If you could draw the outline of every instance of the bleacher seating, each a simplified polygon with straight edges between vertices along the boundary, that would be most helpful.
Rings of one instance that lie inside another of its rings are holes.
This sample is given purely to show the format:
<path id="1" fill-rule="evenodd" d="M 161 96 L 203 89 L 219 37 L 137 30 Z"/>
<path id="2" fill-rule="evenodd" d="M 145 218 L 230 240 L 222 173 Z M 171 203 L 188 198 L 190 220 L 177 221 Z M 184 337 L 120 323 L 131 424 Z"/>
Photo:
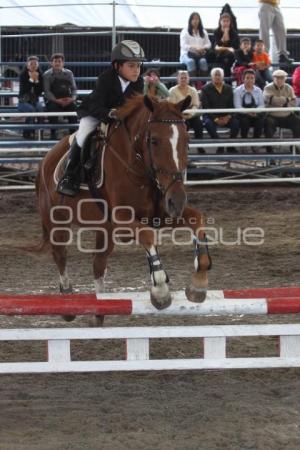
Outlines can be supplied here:
<path id="1" fill-rule="evenodd" d="M 242 177 L 242 173 L 263 178 L 267 172 L 274 176 L 275 174 L 293 176 L 300 172 L 300 167 L 295 163 L 300 162 L 300 155 L 296 154 L 295 145 L 295 140 L 280 135 L 281 141 L 276 143 L 280 145 L 284 143 L 287 150 L 272 155 L 265 153 L 255 153 L 251 150 L 243 151 L 246 147 L 264 147 L 270 145 L 274 141 L 262 138 L 259 142 L 238 139 L 233 143 L 240 146 L 240 155 L 216 154 L 215 149 L 220 144 L 220 140 L 216 141 L 209 139 L 205 131 L 205 139 L 201 141 L 190 140 L 189 171 L 190 176 L 199 178 L 217 176 L 224 176 L 228 179 Z M 48 139 L 43 139 L 42 131 L 46 132 L 54 128 L 61 130 L 78 127 L 78 125 L 71 125 L 67 123 L 61 123 L 54 125 L 47 123 L 24 124 L 13 119 L 7 120 L 0 116 L 0 165 L 6 165 L 10 167 L 14 164 L 34 164 L 39 162 L 43 156 L 56 142 Z M 3 104 L 3 100 L 18 97 L 18 91 L 3 88 L 0 92 L 0 113 L 17 112 L 16 100 L 13 104 Z M 37 140 L 24 140 L 16 134 L 12 137 L 2 134 L 7 130 L 14 134 L 23 129 L 37 130 Z M 148 62 L 145 66 L 183 68 L 182 64 L 175 62 L 155 62 Z M 79 85 L 85 82 L 94 82 L 98 77 L 74 77 Z M 175 83 L 176 76 L 161 77 L 163 83 Z M 82 98 L 90 93 L 90 89 L 78 89 L 78 98 Z M 204 146 L 207 154 L 194 154 L 194 147 Z M 13 77 L 1 77 L 0 82 L 11 81 L 18 81 Z M 232 146 L 232 140 L 221 141 L 223 147 Z M 90 65 L 97 66 L 106 66 L 110 63 L 97 62 Z M 191 78 L 192 82 L 198 80 L 207 81 L 209 77 Z M 90 63 L 66 63 L 66 67 L 74 65 L 86 65 Z M 0 185 L 4 182 L 0 176 Z M 290 147 L 293 147 L 293 153 L 290 152 Z M 225 128 L 221 133 L 227 133 Z M 299 64 L 294 63 L 291 68 Z M 227 81 L 234 81 L 230 77 Z M 278 163 L 274 166 L 274 159 Z M 296 143 L 300 146 L 300 142 Z"/>

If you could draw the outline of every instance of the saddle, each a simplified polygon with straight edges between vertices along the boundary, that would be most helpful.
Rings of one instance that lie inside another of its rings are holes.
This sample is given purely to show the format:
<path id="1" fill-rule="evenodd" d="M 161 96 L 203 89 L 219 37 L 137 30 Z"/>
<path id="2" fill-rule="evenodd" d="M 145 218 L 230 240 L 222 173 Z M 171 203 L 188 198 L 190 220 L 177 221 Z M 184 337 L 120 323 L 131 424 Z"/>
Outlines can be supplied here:
<path id="1" fill-rule="evenodd" d="M 88 190 L 90 185 L 94 186 L 96 188 L 100 188 L 104 182 L 104 158 L 106 145 L 105 145 L 108 128 L 106 124 L 101 124 L 97 129 L 91 132 L 86 139 L 81 150 L 80 166 L 80 189 Z M 54 179 L 57 184 L 63 175 L 67 163 L 69 151 L 67 151 L 58 163 L 54 175 Z M 70 145 L 75 137 L 75 133 L 70 136 Z"/>

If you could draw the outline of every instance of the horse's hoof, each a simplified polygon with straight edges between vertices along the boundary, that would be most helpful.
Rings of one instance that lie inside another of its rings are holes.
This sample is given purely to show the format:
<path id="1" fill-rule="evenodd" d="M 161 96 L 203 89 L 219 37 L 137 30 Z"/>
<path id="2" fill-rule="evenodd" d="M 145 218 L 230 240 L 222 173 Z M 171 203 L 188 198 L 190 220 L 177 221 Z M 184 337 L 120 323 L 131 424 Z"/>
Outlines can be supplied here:
<path id="1" fill-rule="evenodd" d="M 97 315 L 96 315 L 89 318 L 89 326 L 92 327 L 102 327 L 104 323 L 104 320 L 105 316 Z"/>
<path id="2" fill-rule="evenodd" d="M 64 316 L 61 317 L 67 322 L 70 322 L 74 320 L 75 320 L 76 316 L 68 315 Z"/>
<path id="3" fill-rule="evenodd" d="M 185 289 L 185 293 L 188 300 L 192 302 L 199 303 L 200 303 L 204 302 L 206 298 L 207 292 L 206 288 L 195 288 L 194 286 L 190 286 Z"/>
<path id="4" fill-rule="evenodd" d="M 64 288 L 61 283 L 59 286 L 59 290 L 61 294 L 69 294 L 73 293 L 73 289 L 71 283 L 68 288 Z"/>
<path id="5" fill-rule="evenodd" d="M 150 294 L 150 299 L 152 304 L 156 309 L 161 310 L 162 310 L 170 306 L 172 302 L 172 298 L 170 293 L 168 290 L 167 293 L 163 297 L 159 297 L 156 295 L 151 291 Z"/>

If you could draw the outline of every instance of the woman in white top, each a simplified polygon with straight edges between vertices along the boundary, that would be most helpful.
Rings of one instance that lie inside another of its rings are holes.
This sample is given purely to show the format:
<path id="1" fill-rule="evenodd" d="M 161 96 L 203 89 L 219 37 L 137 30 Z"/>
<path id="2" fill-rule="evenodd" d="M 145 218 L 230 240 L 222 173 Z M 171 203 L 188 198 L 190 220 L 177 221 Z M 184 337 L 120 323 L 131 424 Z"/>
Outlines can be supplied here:
<path id="1" fill-rule="evenodd" d="M 179 70 L 177 73 L 177 85 L 173 87 L 169 90 L 170 95 L 168 98 L 169 102 L 176 103 L 186 98 L 188 95 L 191 96 L 191 103 L 189 109 L 200 109 L 200 103 L 199 96 L 197 90 L 193 87 L 189 85 L 189 76 L 188 71 L 184 70 Z M 199 115 L 184 114 L 186 124 L 188 129 L 191 128 L 194 130 L 195 139 L 203 139 L 203 125 Z M 199 147 L 198 149 L 198 153 L 205 153 L 204 149 Z"/>
<path id="2" fill-rule="evenodd" d="M 199 75 L 198 71 L 202 71 L 207 72 L 208 68 L 207 58 L 208 56 L 208 51 L 211 47 L 211 43 L 209 39 L 207 31 L 204 29 L 199 13 L 193 12 L 190 16 L 188 22 L 188 27 L 182 30 L 180 36 L 180 62 L 186 65 L 188 71 L 191 76 L 195 76 Z"/>

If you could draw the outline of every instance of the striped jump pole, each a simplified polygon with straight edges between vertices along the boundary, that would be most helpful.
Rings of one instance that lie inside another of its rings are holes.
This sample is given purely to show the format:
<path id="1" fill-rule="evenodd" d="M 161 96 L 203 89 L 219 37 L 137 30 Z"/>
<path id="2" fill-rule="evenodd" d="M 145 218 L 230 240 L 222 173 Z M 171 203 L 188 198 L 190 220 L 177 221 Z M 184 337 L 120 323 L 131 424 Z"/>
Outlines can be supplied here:
<path id="1" fill-rule="evenodd" d="M 31 340 L 46 341 L 48 349 L 47 361 L 29 362 L 0 362 L 0 373 L 49 373 L 80 372 L 174 370 L 279 368 L 300 367 L 300 324 L 279 324 L 243 325 L 188 326 L 84 328 L 0 329 L 0 341 L 26 341 Z M 46 295 L 0 295 L 0 314 L 11 315 L 85 315 L 89 314 L 104 315 L 205 315 L 284 314 L 300 312 L 300 287 L 290 287 L 286 288 L 271 288 L 240 290 L 222 290 L 208 291 L 207 298 L 202 304 L 188 302 L 183 291 L 173 293 L 172 306 L 159 312 L 151 305 L 148 292 L 128 292 L 104 294 L 97 298 L 92 294 Z M 78 340 L 92 340 L 102 340 L 113 339 L 126 341 L 126 354 L 124 360 L 79 360 L 73 361 L 71 355 L 71 342 Z M 273 357 L 230 357 L 227 353 L 227 339 L 244 336 L 252 337 L 263 336 L 279 336 L 279 356 Z M 150 355 L 150 339 L 170 339 L 173 338 L 203 338 L 203 357 L 169 359 L 167 358 L 153 359 Z"/>
<path id="2" fill-rule="evenodd" d="M 7 315 L 139 315 L 163 315 L 167 316 L 178 315 L 256 315 L 279 314 L 289 314 L 300 313 L 300 287 L 285 287 L 281 288 L 267 288 L 236 290 L 208 290 L 206 300 L 202 303 L 192 303 L 186 299 L 184 291 L 179 291 L 172 293 L 172 304 L 166 309 L 159 311 L 151 305 L 149 292 L 128 292 L 108 293 L 99 295 L 78 293 L 64 295 L 44 294 L 0 295 L 0 315 Z"/>

